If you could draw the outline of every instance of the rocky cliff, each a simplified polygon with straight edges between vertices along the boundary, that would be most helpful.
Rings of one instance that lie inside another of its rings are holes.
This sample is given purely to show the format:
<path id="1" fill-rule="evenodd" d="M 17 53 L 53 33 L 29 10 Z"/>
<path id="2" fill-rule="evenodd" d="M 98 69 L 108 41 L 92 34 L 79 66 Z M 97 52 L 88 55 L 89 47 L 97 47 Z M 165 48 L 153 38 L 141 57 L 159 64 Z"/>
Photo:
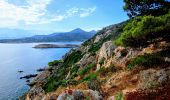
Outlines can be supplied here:
<path id="1" fill-rule="evenodd" d="M 170 92 L 169 90 L 170 74 L 170 43 L 166 38 L 170 35 L 155 37 L 151 43 L 150 41 L 147 45 L 138 47 L 126 46 L 116 46 L 113 41 L 119 37 L 123 31 L 123 29 L 128 22 L 129 21 L 109 26 L 104 28 L 100 31 L 93 37 L 82 44 L 79 48 L 73 49 L 69 52 L 63 57 L 62 61 L 56 62 L 49 66 L 49 68 L 37 76 L 31 84 L 31 89 L 20 99 L 33 100 L 120 100 L 124 99 L 129 100 L 156 100 L 154 99 L 163 100 L 168 100 Z"/>

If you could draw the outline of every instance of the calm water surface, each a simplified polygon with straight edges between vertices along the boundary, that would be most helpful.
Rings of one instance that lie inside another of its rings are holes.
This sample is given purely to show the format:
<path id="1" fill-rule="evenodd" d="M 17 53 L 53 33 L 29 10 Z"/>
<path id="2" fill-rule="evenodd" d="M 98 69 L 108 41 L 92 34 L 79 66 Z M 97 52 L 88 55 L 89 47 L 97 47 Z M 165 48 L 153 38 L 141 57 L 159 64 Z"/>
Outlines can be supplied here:
<path id="1" fill-rule="evenodd" d="M 46 66 L 47 66 L 48 62 L 54 60 L 63 58 L 61 57 L 71 49 L 69 48 L 62 48 L 44 49 L 37 49 L 31 48 L 34 46 L 40 43 L 35 43 L 17 44 L 1 44 L 0 42 L 0 100 L 15 100 L 30 88 L 26 85 L 26 80 L 20 80 L 19 78 L 25 75 L 37 73 L 36 71 L 38 68 L 42 68 Z M 82 44 L 79 42 L 69 42 L 69 44 Z M 18 73 L 19 70 L 23 70 L 25 72 L 21 73 Z M 60 43 L 62 42 L 54 44 L 67 44 L 66 42 Z"/>

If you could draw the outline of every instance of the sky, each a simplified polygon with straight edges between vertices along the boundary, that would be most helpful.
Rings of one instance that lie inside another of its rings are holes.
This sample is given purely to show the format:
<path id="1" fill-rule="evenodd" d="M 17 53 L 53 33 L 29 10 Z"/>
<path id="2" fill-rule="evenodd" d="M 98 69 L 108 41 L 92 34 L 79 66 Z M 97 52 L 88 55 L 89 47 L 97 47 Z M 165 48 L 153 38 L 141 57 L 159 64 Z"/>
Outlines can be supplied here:
<path id="1" fill-rule="evenodd" d="M 25 29 L 23 30 L 39 30 L 49 32 L 62 32 L 71 30 L 77 28 L 81 28 L 88 31 L 91 30 L 98 30 L 109 25 L 118 23 L 127 20 L 128 18 L 122 7 L 124 6 L 123 0 L 0 0 L 0 28 Z"/>

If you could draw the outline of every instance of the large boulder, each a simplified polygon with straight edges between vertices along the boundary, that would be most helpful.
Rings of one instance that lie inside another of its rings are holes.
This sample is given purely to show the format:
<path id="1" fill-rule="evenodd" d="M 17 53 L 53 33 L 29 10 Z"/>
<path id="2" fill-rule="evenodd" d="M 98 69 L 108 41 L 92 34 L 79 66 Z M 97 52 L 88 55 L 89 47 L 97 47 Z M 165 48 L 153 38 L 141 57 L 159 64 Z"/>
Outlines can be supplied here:
<path id="1" fill-rule="evenodd" d="M 58 100 L 86 100 L 88 98 L 91 100 L 103 100 L 103 98 L 98 91 L 88 90 L 75 90 L 71 93 L 73 94 L 64 93 L 60 94 L 57 99 Z"/>
<path id="2" fill-rule="evenodd" d="M 99 61 L 104 58 L 106 59 L 110 58 L 113 54 L 115 47 L 112 41 L 108 41 L 104 43 L 103 44 L 99 52 L 99 56 L 98 61 Z"/>
<path id="3" fill-rule="evenodd" d="M 145 70 L 140 72 L 140 82 L 139 80 L 138 88 L 146 89 L 147 88 L 151 88 L 163 85 L 165 85 L 165 84 L 170 82 L 170 66 L 169 68 L 161 69 L 162 70 L 151 69 Z"/>
<path id="4" fill-rule="evenodd" d="M 41 88 L 43 87 L 37 86 L 33 86 L 29 91 L 27 94 L 26 99 L 27 100 L 42 100 L 42 99 L 45 95 L 45 91 Z"/>

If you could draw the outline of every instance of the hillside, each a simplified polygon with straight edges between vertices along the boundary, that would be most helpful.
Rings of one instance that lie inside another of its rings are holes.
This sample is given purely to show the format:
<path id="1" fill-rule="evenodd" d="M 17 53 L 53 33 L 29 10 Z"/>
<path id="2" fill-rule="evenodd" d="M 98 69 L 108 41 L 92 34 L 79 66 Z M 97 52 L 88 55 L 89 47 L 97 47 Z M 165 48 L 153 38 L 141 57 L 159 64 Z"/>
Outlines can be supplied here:
<path id="1" fill-rule="evenodd" d="M 60 100 L 123 100 L 169 100 L 170 96 L 170 34 L 170 14 L 155 17 L 153 16 L 149 16 L 137 17 L 121 23 L 109 26 L 104 28 L 100 31 L 94 36 L 90 39 L 85 42 L 77 49 L 73 49 L 68 53 L 64 56 L 62 60 L 56 60 L 49 63 L 49 68 L 37 76 L 34 81 L 29 84 L 32 88 L 20 99 L 35 100 L 51 100 L 55 99 Z"/>
<path id="2" fill-rule="evenodd" d="M 94 31 L 87 32 L 79 28 L 78 28 L 76 29 L 75 29 L 69 32 L 65 32 L 55 33 L 48 35 L 37 35 L 30 37 L 23 38 L 17 39 L 4 39 L 0 40 L 0 43 L 25 43 L 40 42 L 63 42 L 78 41 L 84 41 L 92 37 L 96 32 Z"/>

